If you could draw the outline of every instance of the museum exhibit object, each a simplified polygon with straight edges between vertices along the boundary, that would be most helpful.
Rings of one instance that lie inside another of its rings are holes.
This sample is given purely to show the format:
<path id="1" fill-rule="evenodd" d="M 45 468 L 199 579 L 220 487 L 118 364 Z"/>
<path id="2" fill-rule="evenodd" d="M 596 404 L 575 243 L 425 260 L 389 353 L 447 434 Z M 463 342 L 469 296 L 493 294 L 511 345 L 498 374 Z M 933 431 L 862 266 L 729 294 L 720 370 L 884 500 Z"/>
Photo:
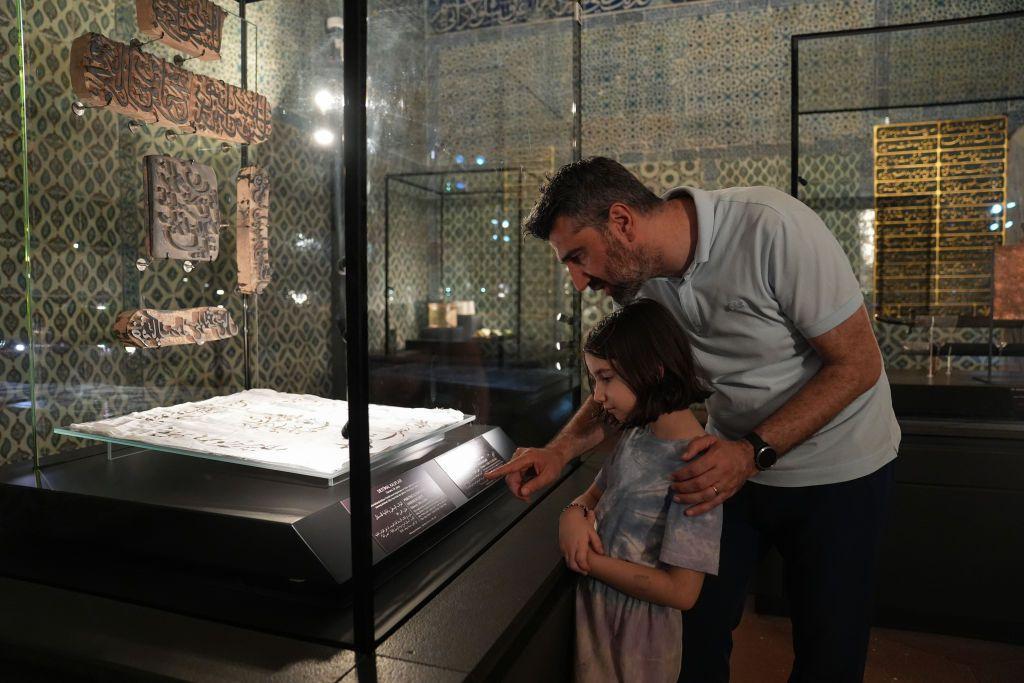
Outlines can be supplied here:
<path id="1" fill-rule="evenodd" d="M 210 0 L 136 0 L 136 8 L 139 30 L 146 35 L 175 49 L 198 59 L 209 60 L 219 59 L 224 22 L 227 12 Z"/>
<path id="2" fill-rule="evenodd" d="M 396 629 L 534 509 L 482 474 L 511 459 L 517 447 L 544 444 L 580 403 L 579 297 L 546 244 L 522 239 L 517 228 L 543 177 L 579 155 L 579 21 L 561 22 L 521 56 L 506 78 L 487 83 L 487 97 L 517 108 L 515 117 L 464 124 L 474 104 L 447 99 L 429 65 L 438 46 L 423 35 L 427 7 L 342 2 L 163 0 L 99 0 L 87 19 L 49 22 L 43 14 L 17 29 L 25 45 L 24 87 L 6 110 L 22 108 L 19 187 L 26 201 L 16 240 L 25 253 L 2 300 L 5 333 L 0 355 L 6 375 L 0 479 L 0 571 L 8 576 L 311 641 L 367 650 Z M 418 200 L 408 182 L 421 175 L 432 189 Z M 358 31 L 342 14 L 361 11 L 366 27 Z M 432 213 L 442 199 L 447 213 L 440 224 Z"/>

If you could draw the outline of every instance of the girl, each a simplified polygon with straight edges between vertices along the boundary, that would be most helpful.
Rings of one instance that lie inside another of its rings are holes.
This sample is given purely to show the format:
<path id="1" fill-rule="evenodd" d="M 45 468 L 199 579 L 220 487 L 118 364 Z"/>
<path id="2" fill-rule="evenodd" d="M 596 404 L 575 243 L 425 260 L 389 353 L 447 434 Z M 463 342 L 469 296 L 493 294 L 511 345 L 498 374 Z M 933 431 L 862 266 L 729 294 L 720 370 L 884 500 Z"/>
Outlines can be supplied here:
<path id="1" fill-rule="evenodd" d="M 680 671 L 682 648 L 682 611 L 694 606 L 706 573 L 717 574 L 722 520 L 720 506 L 700 516 L 686 517 L 684 506 L 671 502 L 670 474 L 682 465 L 680 457 L 689 441 L 705 433 L 687 406 L 706 397 L 696 377 L 688 341 L 670 313 L 655 301 L 642 300 L 629 304 L 599 323 L 589 336 L 583 349 L 594 396 L 609 420 L 623 431 L 618 445 L 597 476 L 592 486 L 561 513 L 558 541 L 569 568 L 588 577 L 578 584 L 576 606 L 576 681 L 675 682 Z"/>

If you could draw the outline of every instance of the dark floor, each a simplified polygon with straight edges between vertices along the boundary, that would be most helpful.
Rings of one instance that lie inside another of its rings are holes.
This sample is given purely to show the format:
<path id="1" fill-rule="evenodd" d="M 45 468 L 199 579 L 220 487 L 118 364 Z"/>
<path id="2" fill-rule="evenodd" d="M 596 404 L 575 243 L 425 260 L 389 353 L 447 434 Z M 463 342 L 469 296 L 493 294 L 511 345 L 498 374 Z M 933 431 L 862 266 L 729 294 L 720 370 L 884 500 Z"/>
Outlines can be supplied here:
<path id="1" fill-rule="evenodd" d="M 978 640 L 899 630 L 877 628 L 873 630 L 864 682 L 869 683 L 895 682 L 924 683 L 1019 683 L 1024 680 L 1024 647 Z M 768 683 L 786 681 L 792 660 L 789 620 L 785 618 L 759 615 L 748 605 L 743 621 L 735 634 L 735 644 L 732 659 L 732 680 L 736 683 Z"/>

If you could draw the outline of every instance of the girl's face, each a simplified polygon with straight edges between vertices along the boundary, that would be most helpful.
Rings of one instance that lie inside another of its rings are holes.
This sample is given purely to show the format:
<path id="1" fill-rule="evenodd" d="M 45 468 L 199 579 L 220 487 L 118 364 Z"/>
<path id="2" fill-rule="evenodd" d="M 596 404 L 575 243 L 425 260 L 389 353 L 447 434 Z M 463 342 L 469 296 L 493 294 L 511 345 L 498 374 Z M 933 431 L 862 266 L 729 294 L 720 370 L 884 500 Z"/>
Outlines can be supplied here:
<path id="1" fill-rule="evenodd" d="M 594 399 L 610 414 L 619 422 L 623 422 L 632 412 L 636 405 L 636 396 L 615 370 L 611 363 L 607 360 L 585 353 L 585 362 L 592 380 L 592 391 Z"/>

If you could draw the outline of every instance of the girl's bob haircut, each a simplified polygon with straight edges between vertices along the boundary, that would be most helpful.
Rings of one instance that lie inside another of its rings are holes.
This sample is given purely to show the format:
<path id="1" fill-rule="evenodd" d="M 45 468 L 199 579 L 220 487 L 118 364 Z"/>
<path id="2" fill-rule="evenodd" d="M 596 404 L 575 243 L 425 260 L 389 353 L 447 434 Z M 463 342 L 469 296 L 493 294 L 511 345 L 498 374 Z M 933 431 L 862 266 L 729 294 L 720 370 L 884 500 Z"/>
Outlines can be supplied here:
<path id="1" fill-rule="evenodd" d="M 655 421 L 660 415 L 684 409 L 707 398 L 709 394 L 696 373 L 689 341 L 678 323 L 667 309 L 654 300 L 640 299 L 622 307 L 598 323 L 588 336 L 584 345 L 584 352 L 593 356 L 608 361 L 636 396 L 636 407 L 620 425 L 624 428 L 639 427 Z"/>

